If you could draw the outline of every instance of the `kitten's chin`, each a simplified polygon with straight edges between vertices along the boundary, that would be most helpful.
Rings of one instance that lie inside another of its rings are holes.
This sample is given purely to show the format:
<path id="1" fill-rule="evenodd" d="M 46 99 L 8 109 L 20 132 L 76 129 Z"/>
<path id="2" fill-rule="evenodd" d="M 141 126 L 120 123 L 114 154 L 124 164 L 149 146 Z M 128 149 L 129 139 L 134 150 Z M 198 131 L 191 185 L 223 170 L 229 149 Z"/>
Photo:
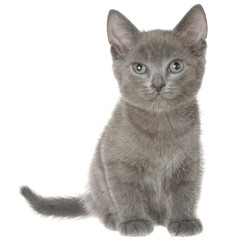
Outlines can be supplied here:
<path id="1" fill-rule="evenodd" d="M 124 94 L 122 94 L 122 99 L 129 104 L 135 107 L 152 112 L 162 112 L 169 111 L 173 109 L 177 108 L 181 105 L 181 101 L 180 101 L 172 95 L 166 93 L 158 94 L 154 93 L 156 94 L 143 95 L 139 95 L 136 99 L 136 95 L 133 95 L 127 96 Z"/>
<path id="2" fill-rule="evenodd" d="M 129 104 L 135 107 L 142 109 L 146 111 L 153 112 L 162 112 L 170 109 L 168 107 L 166 103 L 166 102 L 162 96 L 160 95 L 156 95 L 158 96 L 155 96 L 150 99 L 146 99 L 142 98 L 141 100 L 135 101 L 131 99 L 127 98 L 123 96 L 122 96 L 123 98 L 122 99 Z"/>

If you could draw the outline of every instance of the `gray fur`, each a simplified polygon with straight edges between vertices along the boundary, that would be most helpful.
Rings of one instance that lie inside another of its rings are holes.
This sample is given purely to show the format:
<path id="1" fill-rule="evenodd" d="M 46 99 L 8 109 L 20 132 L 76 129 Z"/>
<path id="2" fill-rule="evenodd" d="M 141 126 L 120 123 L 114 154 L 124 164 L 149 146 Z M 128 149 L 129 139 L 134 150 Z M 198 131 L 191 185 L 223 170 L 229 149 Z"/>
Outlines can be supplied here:
<path id="1" fill-rule="evenodd" d="M 141 32 L 127 19 L 119 12 L 111 10 L 108 17 L 108 34 L 113 60 L 113 68 L 122 96 L 114 111 L 112 116 L 102 135 L 97 147 L 91 166 L 89 178 L 89 193 L 83 198 L 69 200 L 69 206 L 66 199 L 51 199 L 43 198 L 34 194 L 26 187 L 22 188 L 22 193 L 27 199 L 35 210 L 46 215 L 66 216 L 85 215 L 89 213 L 97 215 L 109 229 L 118 230 L 122 235 L 131 236 L 142 236 L 152 233 L 154 224 L 160 224 L 166 226 L 171 234 L 177 236 L 187 236 L 196 234 L 202 231 L 202 224 L 196 217 L 196 205 L 199 197 L 202 173 L 201 149 L 199 140 L 200 132 L 199 111 L 196 96 L 200 88 L 204 72 L 207 29 L 207 24 L 204 9 L 199 5 L 195 5 L 185 16 L 173 31 L 156 30 L 147 32 Z M 174 74 L 168 72 L 167 68 L 172 59 L 181 59 L 184 63 L 184 68 L 182 72 Z M 142 74 L 135 73 L 132 66 L 135 62 L 148 66 L 149 72 Z M 160 99 L 156 99 L 157 94 L 161 95 Z"/>

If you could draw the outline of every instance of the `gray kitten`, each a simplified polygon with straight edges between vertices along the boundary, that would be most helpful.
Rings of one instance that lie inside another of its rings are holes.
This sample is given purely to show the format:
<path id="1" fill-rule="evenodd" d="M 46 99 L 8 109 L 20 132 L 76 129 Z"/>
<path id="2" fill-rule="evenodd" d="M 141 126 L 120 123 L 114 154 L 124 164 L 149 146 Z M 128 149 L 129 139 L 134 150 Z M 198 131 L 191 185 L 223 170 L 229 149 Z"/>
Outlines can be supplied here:
<path id="1" fill-rule="evenodd" d="M 116 10 L 111 10 L 108 17 L 107 28 L 113 61 L 113 68 L 122 96 L 114 111 L 111 119 L 106 127 L 98 144 L 90 169 L 89 192 L 82 196 L 74 198 L 45 198 L 38 195 L 25 186 L 21 188 L 21 192 L 35 210 L 44 215 L 71 217 L 97 215 L 109 229 L 118 230 L 122 235 L 131 236 L 141 236 L 149 234 L 153 231 L 153 225 L 158 224 L 166 226 L 170 234 L 177 236 L 188 236 L 200 233 L 202 229 L 201 223 L 196 217 L 196 205 L 199 196 L 202 172 L 202 164 L 199 138 L 200 132 L 199 111 L 196 96 L 201 85 L 205 64 L 205 57 L 207 30 L 207 23 L 205 14 L 201 5 L 195 5 L 172 31 L 155 30 L 141 33 L 129 20 Z"/>

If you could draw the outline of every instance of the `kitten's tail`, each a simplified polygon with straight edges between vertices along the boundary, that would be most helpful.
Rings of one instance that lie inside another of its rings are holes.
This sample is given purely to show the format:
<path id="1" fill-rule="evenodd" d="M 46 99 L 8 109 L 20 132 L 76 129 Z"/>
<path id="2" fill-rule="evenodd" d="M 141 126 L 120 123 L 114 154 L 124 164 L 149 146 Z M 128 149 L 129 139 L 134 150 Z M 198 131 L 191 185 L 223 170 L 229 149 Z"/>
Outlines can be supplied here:
<path id="1" fill-rule="evenodd" d="M 46 216 L 65 217 L 73 217 L 86 216 L 90 214 L 86 206 L 86 200 L 82 197 L 77 198 L 77 197 L 64 198 L 62 197 L 50 198 L 46 198 L 36 194 L 30 188 L 26 186 L 22 186 L 20 190 L 21 194 L 27 199 L 30 204 L 31 207 L 37 212 L 41 214 Z"/>

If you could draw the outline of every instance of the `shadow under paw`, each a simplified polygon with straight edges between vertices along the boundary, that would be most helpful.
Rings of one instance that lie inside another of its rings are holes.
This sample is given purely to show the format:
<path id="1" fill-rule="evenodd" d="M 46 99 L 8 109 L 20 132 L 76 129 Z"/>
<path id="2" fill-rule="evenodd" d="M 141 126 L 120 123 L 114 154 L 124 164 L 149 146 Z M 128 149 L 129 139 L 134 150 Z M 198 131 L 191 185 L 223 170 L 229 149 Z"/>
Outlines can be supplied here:
<path id="1" fill-rule="evenodd" d="M 167 227 L 170 234 L 174 236 L 190 236 L 198 234 L 201 232 L 202 232 L 202 226 L 201 222 L 197 219 L 185 219 L 187 220 L 182 220 L 170 221 L 170 222 Z"/>
<path id="2" fill-rule="evenodd" d="M 129 220 L 131 221 L 124 222 L 119 225 L 119 230 L 122 235 L 127 236 L 144 236 L 150 234 L 153 230 L 153 226 L 151 222 L 150 221 L 142 220 Z"/>
<path id="3" fill-rule="evenodd" d="M 157 217 L 157 224 L 159 225 L 166 226 L 166 220 L 167 214 L 166 210 L 161 210 L 163 211 L 158 212 Z"/>

